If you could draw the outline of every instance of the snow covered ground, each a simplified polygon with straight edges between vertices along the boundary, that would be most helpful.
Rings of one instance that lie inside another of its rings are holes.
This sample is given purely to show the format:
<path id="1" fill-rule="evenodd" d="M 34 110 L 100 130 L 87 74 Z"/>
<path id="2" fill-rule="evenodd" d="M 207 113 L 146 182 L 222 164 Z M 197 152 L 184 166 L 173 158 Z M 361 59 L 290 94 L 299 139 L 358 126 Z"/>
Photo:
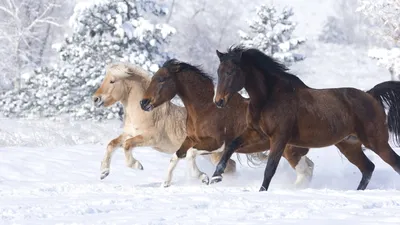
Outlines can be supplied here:
<path id="1" fill-rule="evenodd" d="M 117 135 L 120 123 L 116 121 L 98 124 L 93 122 L 1 119 L 0 139 L 0 224 L 137 224 L 339 224 L 400 224 L 400 176 L 371 151 L 366 152 L 368 156 L 376 165 L 376 170 L 366 191 L 354 191 L 360 179 L 360 173 L 333 147 L 312 150 L 308 155 L 315 163 L 314 178 L 309 189 L 295 190 L 293 185 L 295 174 L 286 161 L 282 160 L 268 192 L 258 193 L 263 175 L 263 167 L 253 168 L 248 166 L 242 157 L 243 164 L 238 164 L 237 175 L 224 176 L 223 183 L 207 186 L 188 176 L 185 160 L 179 163 L 170 188 L 160 188 L 171 156 L 148 148 L 140 148 L 134 151 L 134 156 L 143 163 L 144 171 L 139 171 L 126 168 L 121 150 L 117 150 L 112 161 L 110 175 L 104 181 L 99 179 L 100 162 L 109 139 Z M 212 163 L 200 156 L 197 161 L 202 170 L 211 175 L 214 170 Z"/>

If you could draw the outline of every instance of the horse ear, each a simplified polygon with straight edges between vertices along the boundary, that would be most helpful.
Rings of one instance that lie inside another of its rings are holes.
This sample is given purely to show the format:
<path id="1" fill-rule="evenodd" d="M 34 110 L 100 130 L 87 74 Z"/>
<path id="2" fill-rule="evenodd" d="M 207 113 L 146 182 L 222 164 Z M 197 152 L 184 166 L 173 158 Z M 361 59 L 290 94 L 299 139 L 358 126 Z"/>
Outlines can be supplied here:
<path id="1" fill-rule="evenodd" d="M 222 58 L 224 54 L 220 52 L 217 50 L 216 49 L 216 53 L 219 59 L 221 60 L 221 58 Z"/>
<path id="2" fill-rule="evenodd" d="M 126 75 L 125 79 L 130 80 L 135 80 L 135 75 L 134 77 L 135 73 L 131 68 L 127 67 L 126 73 L 127 77 Z"/>
<path id="3" fill-rule="evenodd" d="M 175 64 L 177 65 L 172 65 L 174 66 L 170 67 L 170 71 L 173 73 L 177 73 L 180 72 L 181 68 L 181 65 L 179 64 Z"/>
<path id="4" fill-rule="evenodd" d="M 240 62 L 242 58 L 243 52 L 242 51 L 238 54 L 237 58 L 238 62 Z"/>

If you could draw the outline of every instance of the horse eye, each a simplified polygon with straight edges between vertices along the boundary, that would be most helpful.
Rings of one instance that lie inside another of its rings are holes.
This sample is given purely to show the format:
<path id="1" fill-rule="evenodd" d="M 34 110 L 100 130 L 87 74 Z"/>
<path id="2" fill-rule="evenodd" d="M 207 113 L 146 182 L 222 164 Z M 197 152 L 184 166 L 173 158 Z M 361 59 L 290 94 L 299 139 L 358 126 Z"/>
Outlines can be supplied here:
<path id="1" fill-rule="evenodd" d="M 110 81 L 111 85 L 112 84 L 116 82 L 113 80 Z"/>
<path id="2" fill-rule="evenodd" d="M 158 80 L 160 82 L 165 82 L 167 78 L 168 77 L 159 77 Z"/>

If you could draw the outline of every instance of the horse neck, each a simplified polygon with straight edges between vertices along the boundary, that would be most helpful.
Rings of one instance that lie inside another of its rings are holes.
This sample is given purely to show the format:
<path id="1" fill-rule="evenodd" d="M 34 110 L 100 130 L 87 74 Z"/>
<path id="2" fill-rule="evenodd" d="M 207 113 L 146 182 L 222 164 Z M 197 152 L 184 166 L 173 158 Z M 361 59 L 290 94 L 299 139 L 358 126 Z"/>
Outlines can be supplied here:
<path id="1" fill-rule="evenodd" d="M 197 112 L 205 110 L 213 104 L 214 88 L 212 81 L 207 80 L 199 75 L 195 73 L 191 72 L 182 72 L 176 76 L 177 84 L 178 95 L 182 100 L 183 103 L 188 111 Z"/>
<path id="2" fill-rule="evenodd" d="M 251 105 L 260 106 L 264 106 L 267 102 L 268 101 L 272 91 L 272 85 L 277 81 L 272 78 L 274 77 L 265 77 L 261 72 L 254 68 L 248 68 L 244 71 L 246 71 L 245 86 L 245 90 L 247 91 L 250 98 L 250 103 Z"/>
<path id="3" fill-rule="evenodd" d="M 142 78 L 141 79 L 135 80 L 124 80 L 124 83 L 125 93 L 121 101 L 121 102 L 125 109 L 125 117 L 134 117 L 136 113 L 144 113 L 144 112 L 141 108 L 139 103 L 143 96 L 146 89 L 149 85 L 150 83 L 150 79 Z M 128 113 L 130 112 L 135 112 L 133 113 Z"/>

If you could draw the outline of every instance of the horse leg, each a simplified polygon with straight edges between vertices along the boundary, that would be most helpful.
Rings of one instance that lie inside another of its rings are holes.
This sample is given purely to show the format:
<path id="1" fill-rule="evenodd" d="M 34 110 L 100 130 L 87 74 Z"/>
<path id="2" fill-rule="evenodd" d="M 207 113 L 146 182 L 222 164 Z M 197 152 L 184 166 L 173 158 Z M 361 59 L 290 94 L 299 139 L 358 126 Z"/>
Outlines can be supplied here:
<path id="1" fill-rule="evenodd" d="M 264 177 L 262 185 L 259 191 L 267 191 L 271 181 L 275 173 L 280 160 L 283 154 L 286 145 L 288 140 L 284 135 L 278 136 L 276 135 L 271 138 L 271 147 L 266 167 L 264 173 Z"/>
<path id="2" fill-rule="evenodd" d="M 309 152 L 309 148 L 304 148 L 287 145 L 284 151 L 283 156 L 289 163 L 296 172 L 297 176 L 295 184 L 299 188 L 307 186 L 311 182 L 313 173 L 314 163 L 305 155 Z M 258 143 L 254 143 L 237 149 L 236 152 L 239 153 L 243 153 L 247 154 L 264 151 L 270 149 L 270 144 L 269 139 L 261 139 Z M 258 156 L 259 160 L 268 160 L 268 154 L 267 156 L 259 157 Z"/>
<path id="3" fill-rule="evenodd" d="M 257 131 L 251 128 L 247 127 L 245 131 L 238 137 L 233 140 L 225 149 L 221 158 L 218 164 L 211 180 L 211 184 L 216 183 L 222 181 L 222 175 L 227 165 L 228 160 L 229 160 L 234 152 L 239 148 L 243 148 L 255 142 L 256 143 L 260 141 L 262 137 L 261 136 Z"/>
<path id="4" fill-rule="evenodd" d="M 143 170 L 143 167 L 141 163 L 132 156 L 132 150 L 134 147 L 143 146 L 144 141 L 144 137 L 141 135 L 137 135 L 137 136 L 130 138 L 129 138 L 124 142 L 123 147 L 124 149 L 126 166 L 130 168 L 136 169 Z"/>
<path id="5" fill-rule="evenodd" d="M 400 175 L 400 156 L 394 152 L 394 151 L 387 142 L 383 144 L 383 145 L 378 153 L 379 156 L 387 163 Z"/>
<path id="6" fill-rule="evenodd" d="M 236 163 L 233 159 L 229 159 L 227 163 L 227 166 L 225 170 L 225 173 L 232 173 L 236 172 Z M 219 162 L 223 154 L 223 152 L 219 152 L 215 153 L 212 153 L 211 156 L 211 161 L 215 166 Z"/>
<path id="7" fill-rule="evenodd" d="M 186 137 L 180 148 L 174 153 L 170 161 L 169 168 L 168 166 L 167 176 L 165 180 L 162 185 L 164 187 L 169 187 L 171 183 L 173 171 L 175 168 L 179 160 L 185 157 L 186 157 L 187 153 L 188 150 L 194 146 L 194 143 L 189 139 L 191 138 Z"/>
<path id="8" fill-rule="evenodd" d="M 341 142 L 335 145 L 345 157 L 353 164 L 358 167 L 358 168 L 362 174 L 362 178 L 358 186 L 357 190 L 364 190 L 367 186 L 370 180 L 375 167 L 375 166 L 367 157 L 364 153 L 361 147 L 361 143 L 359 142 L 341 141 L 343 142 Z"/>
<path id="9" fill-rule="evenodd" d="M 104 157 L 101 163 L 101 167 L 100 169 L 101 173 L 100 178 L 101 180 L 105 178 L 109 175 L 110 171 L 110 164 L 112 155 L 117 148 L 121 146 L 122 142 L 122 141 L 126 135 L 125 134 L 121 134 L 121 135 L 114 139 L 110 141 L 108 145 L 107 144 L 107 149 L 105 153 Z"/>
<path id="10" fill-rule="evenodd" d="M 380 158 L 388 164 L 400 175 L 400 157 L 391 147 L 388 142 L 389 140 L 389 136 L 387 128 L 383 122 L 376 122 L 377 126 L 370 129 L 360 130 L 357 135 L 366 148 L 370 149 L 376 153 Z M 378 129 L 375 128 L 378 127 Z"/>
<path id="11" fill-rule="evenodd" d="M 306 155 L 309 151 L 309 149 L 307 148 L 302 148 L 294 146 L 288 145 L 287 144 L 284 150 L 283 156 L 289 163 L 293 169 L 295 169 L 297 176 L 295 183 L 296 188 L 303 188 L 308 187 L 308 186 L 312 179 L 313 174 L 314 164 Z"/>
<path id="12" fill-rule="evenodd" d="M 388 164 L 400 175 L 400 157 L 391 147 L 388 143 L 389 142 L 382 141 L 377 145 L 371 144 L 371 146 L 367 146 L 365 147 L 369 148 L 377 154 L 378 154 L 379 157 Z"/>
<path id="13" fill-rule="evenodd" d="M 204 172 L 200 171 L 196 163 L 196 160 L 197 150 L 191 148 L 187 151 L 186 158 L 191 168 L 191 174 L 193 177 L 200 178 L 202 181 L 202 183 L 209 184 L 209 178 Z"/>

